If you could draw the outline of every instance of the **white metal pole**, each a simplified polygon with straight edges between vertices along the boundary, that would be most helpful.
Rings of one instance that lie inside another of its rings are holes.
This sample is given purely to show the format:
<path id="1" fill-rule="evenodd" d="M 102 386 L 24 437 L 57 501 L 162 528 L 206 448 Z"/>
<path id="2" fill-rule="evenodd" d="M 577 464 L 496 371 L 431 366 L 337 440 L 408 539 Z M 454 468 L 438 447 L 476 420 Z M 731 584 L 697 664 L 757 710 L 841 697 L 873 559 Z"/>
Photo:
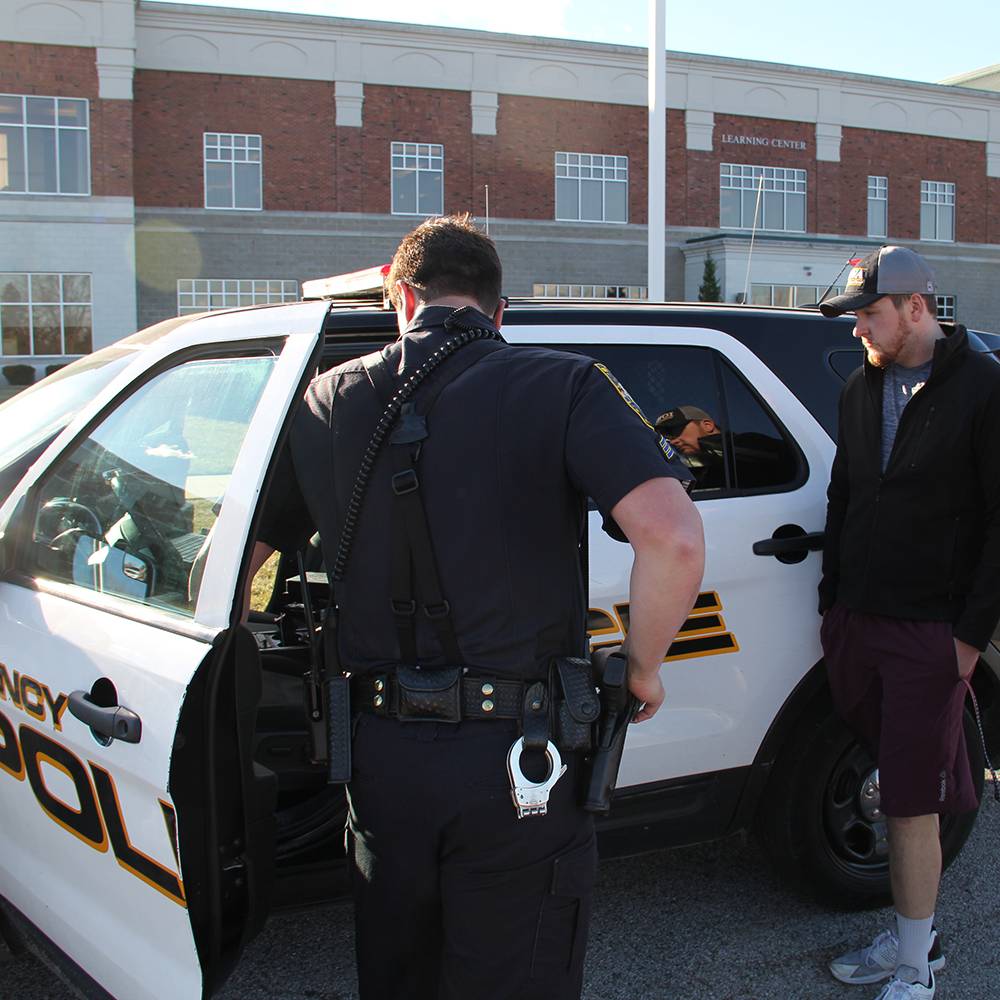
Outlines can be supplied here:
<path id="1" fill-rule="evenodd" d="M 666 123 L 665 114 L 666 90 L 665 21 L 665 0 L 649 0 L 648 97 L 649 114 L 648 185 L 648 296 L 651 301 L 662 301 L 665 297 L 665 172 Z"/>

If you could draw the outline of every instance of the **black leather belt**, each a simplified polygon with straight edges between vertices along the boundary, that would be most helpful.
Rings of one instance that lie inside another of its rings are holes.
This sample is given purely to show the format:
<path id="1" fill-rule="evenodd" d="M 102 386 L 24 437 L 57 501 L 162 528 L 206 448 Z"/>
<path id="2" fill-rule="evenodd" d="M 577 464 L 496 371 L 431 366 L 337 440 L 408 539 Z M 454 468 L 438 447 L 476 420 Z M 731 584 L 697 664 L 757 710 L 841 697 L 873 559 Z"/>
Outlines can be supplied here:
<path id="1" fill-rule="evenodd" d="M 524 685 L 521 681 L 501 680 L 484 676 L 462 676 L 459 681 L 461 689 L 461 719 L 520 719 L 523 711 Z M 399 687 L 395 674 L 386 672 L 351 677 L 351 711 L 368 713 L 386 717 L 399 717 Z"/>

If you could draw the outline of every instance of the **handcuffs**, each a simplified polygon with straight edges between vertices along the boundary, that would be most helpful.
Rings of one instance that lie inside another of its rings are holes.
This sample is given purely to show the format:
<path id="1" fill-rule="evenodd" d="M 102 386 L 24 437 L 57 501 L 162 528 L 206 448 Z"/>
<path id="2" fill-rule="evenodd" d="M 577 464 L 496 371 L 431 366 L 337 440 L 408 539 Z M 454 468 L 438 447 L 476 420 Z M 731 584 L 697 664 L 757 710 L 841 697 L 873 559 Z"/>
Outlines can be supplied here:
<path id="1" fill-rule="evenodd" d="M 520 767 L 520 758 L 524 748 L 524 737 L 519 737 L 512 746 L 507 756 L 507 767 L 511 785 L 511 794 L 519 819 L 532 816 L 546 816 L 550 791 L 567 770 L 567 765 L 563 764 L 557 747 L 550 741 L 546 745 L 545 752 L 549 767 L 547 776 L 543 781 L 536 783 L 530 782 L 523 774 Z"/>

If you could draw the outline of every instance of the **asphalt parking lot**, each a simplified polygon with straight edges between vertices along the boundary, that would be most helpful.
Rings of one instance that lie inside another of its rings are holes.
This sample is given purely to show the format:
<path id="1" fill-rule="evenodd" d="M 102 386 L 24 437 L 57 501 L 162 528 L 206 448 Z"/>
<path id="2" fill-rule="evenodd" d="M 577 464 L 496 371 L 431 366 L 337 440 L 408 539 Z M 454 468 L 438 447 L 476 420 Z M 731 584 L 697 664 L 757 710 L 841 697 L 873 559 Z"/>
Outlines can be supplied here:
<path id="1" fill-rule="evenodd" d="M 849 913 L 828 910 L 785 888 L 765 865 L 752 839 L 737 836 L 711 844 L 601 863 L 584 990 L 585 1000 L 743 1000 L 769 997 L 817 1000 L 873 1000 L 878 987 L 846 987 L 832 979 L 824 966 L 831 958 L 870 939 L 885 923 L 888 911 Z M 1000 997 L 1000 957 L 997 938 L 1000 916 L 1000 806 L 988 797 L 981 808 L 980 820 L 962 855 L 944 877 L 937 917 L 948 965 L 938 978 L 938 1000 L 985 1000 Z M 315 912 L 271 918 L 217 998 L 225 1000 L 352 1000 L 357 996 L 352 957 L 353 925 L 349 906 L 336 906 Z M 23 953 L 0 965 L 1 1000 L 71 1000 L 73 994 L 31 956 Z"/>

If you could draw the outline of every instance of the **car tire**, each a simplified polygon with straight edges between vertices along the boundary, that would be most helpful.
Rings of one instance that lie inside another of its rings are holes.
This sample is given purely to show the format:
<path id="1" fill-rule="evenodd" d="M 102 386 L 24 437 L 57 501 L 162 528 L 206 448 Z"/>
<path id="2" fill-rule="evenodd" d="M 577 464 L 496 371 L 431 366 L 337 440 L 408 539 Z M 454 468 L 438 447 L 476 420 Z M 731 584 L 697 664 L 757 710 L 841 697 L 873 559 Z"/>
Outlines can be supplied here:
<path id="1" fill-rule="evenodd" d="M 873 808 L 871 778 L 876 766 L 872 755 L 860 745 L 824 698 L 813 704 L 795 725 L 778 755 L 754 815 L 752 830 L 770 864 L 783 879 L 823 903 L 845 909 L 867 909 L 891 904 L 885 821 Z M 941 815 L 941 838 L 944 869 L 957 857 L 976 823 L 978 809 L 961 815 Z M 976 721 L 966 706 L 963 725 L 977 798 L 981 802 L 984 779 L 984 752 Z"/>

